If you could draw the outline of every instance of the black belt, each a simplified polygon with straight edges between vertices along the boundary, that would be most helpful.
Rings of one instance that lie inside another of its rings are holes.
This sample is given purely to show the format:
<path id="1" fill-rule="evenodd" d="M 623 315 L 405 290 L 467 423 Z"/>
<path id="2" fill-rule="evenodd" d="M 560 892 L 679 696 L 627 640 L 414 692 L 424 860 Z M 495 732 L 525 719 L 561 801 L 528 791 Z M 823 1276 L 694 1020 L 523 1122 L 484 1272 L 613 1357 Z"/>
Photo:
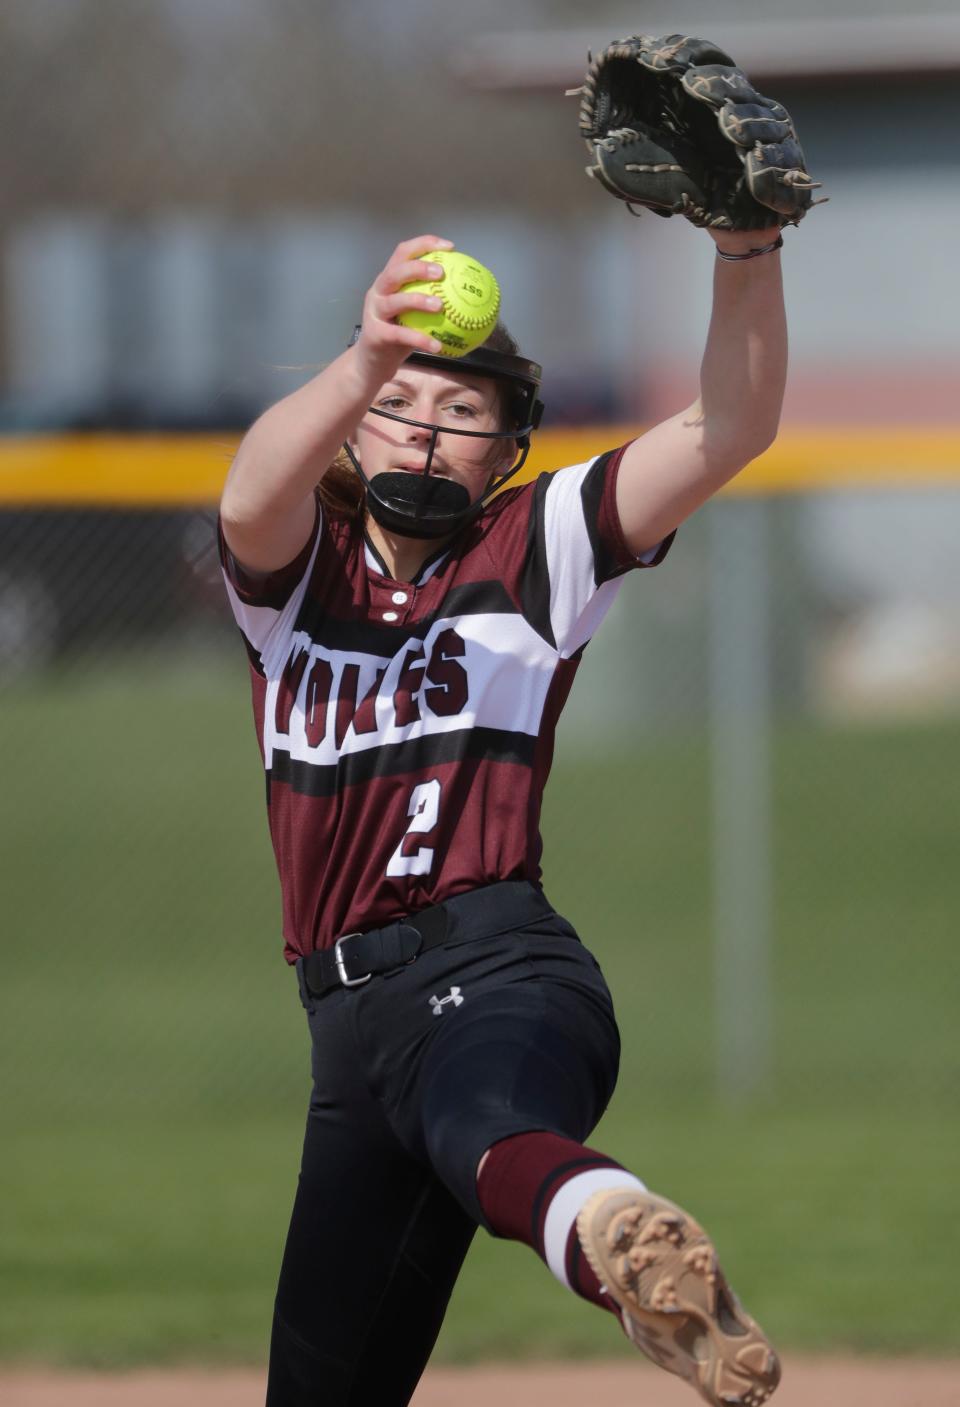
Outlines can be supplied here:
<path id="1" fill-rule="evenodd" d="M 414 960 L 419 954 L 443 943 L 447 936 L 449 917 L 444 905 L 436 905 L 367 933 L 356 932 L 340 936 L 332 948 L 313 952 L 301 959 L 304 983 L 312 996 L 319 997 L 338 986 L 355 987 L 365 984 L 373 976 L 393 971 Z"/>

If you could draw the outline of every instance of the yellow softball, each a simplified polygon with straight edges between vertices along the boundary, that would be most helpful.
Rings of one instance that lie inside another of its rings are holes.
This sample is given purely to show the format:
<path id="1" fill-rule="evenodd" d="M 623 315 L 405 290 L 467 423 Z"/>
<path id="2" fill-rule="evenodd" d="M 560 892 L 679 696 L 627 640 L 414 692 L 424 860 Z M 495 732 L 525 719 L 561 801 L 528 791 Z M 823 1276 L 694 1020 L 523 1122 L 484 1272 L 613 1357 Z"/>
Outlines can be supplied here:
<path id="1" fill-rule="evenodd" d="M 464 355 L 484 342 L 496 326 L 500 302 L 500 290 L 496 279 L 490 270 L 463 252 L 438 250 L 418 256 L 426 262 L 441 264 L 446 274 L 441 280 L 418 280 L 404 286 L 404 291 L 420 292 L 443 299 L 443 307 L 435 312 L 415 310 L 402 313 L 397 319 L 401 324 L 428 333 L 441 342 L 444 355 L 456 358 Z"/>

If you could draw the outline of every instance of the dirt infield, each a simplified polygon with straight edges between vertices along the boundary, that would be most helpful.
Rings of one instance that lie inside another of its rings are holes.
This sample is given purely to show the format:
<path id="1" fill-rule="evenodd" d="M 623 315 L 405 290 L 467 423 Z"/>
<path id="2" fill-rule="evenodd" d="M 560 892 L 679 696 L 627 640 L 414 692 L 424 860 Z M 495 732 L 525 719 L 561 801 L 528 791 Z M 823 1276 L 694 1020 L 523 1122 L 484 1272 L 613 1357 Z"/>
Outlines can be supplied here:
<path id="1" fill-rule="evenodd" d="M 642 1363 L 595 1363 L 519 1365 L 430 1370 L 417 1393 L 412 1407 L 542 1407 L 583 1407 L 584 1402 L 602 1402 L 604 1407 L 694 1407 L 699 1400 L 687 1385 Z M 7 1407 L 263 1407 L 263 1374 L 258 1371 L 222 1371 L 182 1370 L 105 1376 L 21 1370 L 0 1372 L 0 1401 Z M 788 1359 L 775 1407 L 956 1407 L 960 1401 L 960 1360 Z"/>

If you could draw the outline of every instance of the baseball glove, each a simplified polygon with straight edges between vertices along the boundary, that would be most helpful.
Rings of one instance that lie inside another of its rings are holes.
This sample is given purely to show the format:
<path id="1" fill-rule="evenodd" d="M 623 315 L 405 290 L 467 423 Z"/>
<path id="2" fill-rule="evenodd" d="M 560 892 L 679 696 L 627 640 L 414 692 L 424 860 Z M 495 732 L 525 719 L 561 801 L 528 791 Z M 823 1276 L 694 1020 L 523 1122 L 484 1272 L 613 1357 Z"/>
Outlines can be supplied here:
<path id="1" fill-rule="evenodd" d="M 821 184 L 810 178 L 791 118 L 782 105 L 758 93 L 730 56 L 706 40 L 675 35 L 657 38 L 640 34 L 611 44 L 591 62 L 580 94 L 579 128 L 594 159 L 586 173 L 630 207 L 643 206 L 663 216 L 681 214 L 697 226 L 724 229 L 757 229 L 798 223 L 813 203 L 811 192 Z"/>

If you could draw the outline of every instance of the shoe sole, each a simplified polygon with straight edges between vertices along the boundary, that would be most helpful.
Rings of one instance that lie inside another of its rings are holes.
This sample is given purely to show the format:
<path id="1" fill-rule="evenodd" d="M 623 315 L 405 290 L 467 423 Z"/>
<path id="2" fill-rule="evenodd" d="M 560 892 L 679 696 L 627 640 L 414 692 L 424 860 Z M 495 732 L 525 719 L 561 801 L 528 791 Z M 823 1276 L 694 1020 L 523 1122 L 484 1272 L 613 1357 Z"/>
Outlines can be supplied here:
<path id="1" fill-rule="evenodd" d="M 678 1206 L 651 1193 L 620 1189 L 597 1192 L 586 1202 L 576 1221 L 581 1247 L 595 1274 L 621 1308 L 624 1328 L 630 1340 L 658 1365 L 690 1382 L 713 1407 L 762 1407 L 777 1386 L 781 1371 L 778 1357 L 755 1321 L 744 1312 L 722 1274 L 713 1245 L 700 1225 Z"/>

